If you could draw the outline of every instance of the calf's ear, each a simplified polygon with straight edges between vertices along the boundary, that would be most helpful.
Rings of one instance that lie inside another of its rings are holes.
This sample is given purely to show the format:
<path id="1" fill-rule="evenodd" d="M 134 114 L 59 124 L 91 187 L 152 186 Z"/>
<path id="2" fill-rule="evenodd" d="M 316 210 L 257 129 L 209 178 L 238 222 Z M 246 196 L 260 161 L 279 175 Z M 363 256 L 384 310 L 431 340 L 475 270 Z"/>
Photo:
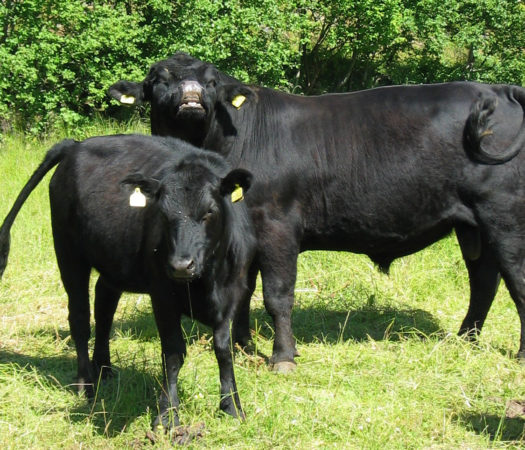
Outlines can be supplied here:
<path id="1" fill-rule="evenodd" d="M 238 110 L 256 99 L 256 93 L 252 89 L 247 86 L 240 83 L 234 84 L 226 84 L 217 86 L 218 100 L 222 102 L 230 104 Z"/>
<path id="2" fill-rule="evenodd" d="M 111 86 L 108 90 L 108 94 L 122 104 L 127 105 L 138 105 L 142 104 L 145 99 L 143 86 L 143 82 L 139 83 L 121 80 Z"/>
<path id="3" fill-rule="evenodd" d="M 135 173 L 129 175 L 120 182 L 123 185 L 130 185 L 134 187 L 138 187 L 147 197 L 154 198 L 156 197 L 159 191 L 161 184 L 159 180 L 149 177 L 145 177 L 142 173 Z"/>
<path id="4" fill-rule="evenodd" d="M 231 201 L 235 202 L 243 200 L 244 193 L 248 190 L 251 185 L 253 177 L 252 173 L 244 169 L 234 169 L 223 178 L 221 182 L 220 192 L 222 196 L 231 195 Z"/>

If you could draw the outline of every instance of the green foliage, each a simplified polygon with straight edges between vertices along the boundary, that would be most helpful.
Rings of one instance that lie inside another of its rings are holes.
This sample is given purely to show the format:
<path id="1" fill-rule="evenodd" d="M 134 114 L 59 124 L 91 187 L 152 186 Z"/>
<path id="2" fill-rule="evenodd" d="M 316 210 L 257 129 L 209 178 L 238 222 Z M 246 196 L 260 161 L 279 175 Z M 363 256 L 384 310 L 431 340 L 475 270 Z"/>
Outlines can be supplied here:
<path id="1" fill-rule="evenodd" d="M 383 84 L 424 83 L 466 79 L 476 81 L 525 84 L 525 5 L 519 0 L 388 0 L 381 2 L 373 0 L 361 0 L 354 2 L 326 1 L 304 2 L 304 13 L 311 18 L 303 33 L 300 84 L 304 92 L 344 91 L 367 88 Z"/>
<path id="2" fill-rule="evenodd" d="M 168 2 L 161 0 L 0 0 L 0 133 L 14 124 L 22 129 L 38 133 L 57 123 L 73 129 L 94 114 L 114 114 L 121 109 L 111 105 L 106 95 L 107 87 L 120 78 L 142 79 L 151 63 L 181 50 L 214 63 L 221 69 L 242 80 L 301 93 L 313 93 L 359 89 L 383 84 L 431 82 L 462 79 L 521 84 L 525 82 L 525 5 L 519 0 L 356 0 L 197 0 L 190 2 L 179 0 Z"/>

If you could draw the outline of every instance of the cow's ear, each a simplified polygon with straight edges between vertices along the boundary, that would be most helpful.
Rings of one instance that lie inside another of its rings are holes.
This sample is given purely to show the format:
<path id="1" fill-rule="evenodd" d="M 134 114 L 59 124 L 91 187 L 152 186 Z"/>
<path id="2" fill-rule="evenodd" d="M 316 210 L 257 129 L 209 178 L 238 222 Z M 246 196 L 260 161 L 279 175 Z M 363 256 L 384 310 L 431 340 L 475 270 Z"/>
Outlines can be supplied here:
<path id="1" fill-rule="evenodd" d="M 217 88 L 218 96 L 219 101 L 233 105 L 236 109 L 240 109 L 244 106 L 250 102 L 254 101 L 256 98 L 256 93 L 252 89 L 245 85 L 238 83 L 234 84 L 229 84 L 221 85 Z"/>
<path id="2" fill-rule="evenodd" d="M 252 173 L 244 169 L 235 169 L 230 172 L 222 179 L 220 191 L 222 196 L 231 196 L 231 201 L 235 203 L 244 199 L 244 193 L 250 188 L 253 177 Z"/>
<path id="3" fill-rule="evenodd" d="M 159 180 L 149 177 L 145 177 L 142 173 L 135 173 L 129 175 L 121 181 L 121 185 L 130 185 L 136 188 L 139 188 L 141 192 L 145 195 L 150 198 L 155 198 L 159 192 L 161 184 Z"/>
<path id="4" fill-rule="evenodd" d="M 145 98 L 144 93 L 143 82 L 138 83 L 129 81 L 121 80 L 111 86 L 108 90 L 108 94 L 122 104 L 127 105 L 138 105 L 142 104 Z"/>

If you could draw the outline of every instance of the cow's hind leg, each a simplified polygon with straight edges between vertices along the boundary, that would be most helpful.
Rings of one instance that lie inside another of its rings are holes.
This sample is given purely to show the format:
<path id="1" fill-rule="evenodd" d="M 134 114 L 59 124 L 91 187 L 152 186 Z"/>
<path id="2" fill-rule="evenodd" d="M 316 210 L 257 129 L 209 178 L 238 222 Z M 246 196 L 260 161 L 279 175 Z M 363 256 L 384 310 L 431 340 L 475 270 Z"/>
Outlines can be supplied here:
<path id="1" fill-rule="evenodd" d="M 502 259 L 501 272 L 511 296 L 516 306 L 518 313 L 521 327 L 520 336 L 520 344 L 517 356 L 521 363 L 525 363 L 525 245 L 523 250 L 518 252 L 514 249 L 510 252 L 501 253 L 504 255 Z"/>
<path id="2" fill-rule="evenodd" d="M 493 252 L 487 244 L 483 242 L 477 229 L 470 227 L 457 227 L 456 232 L 457 236 L 468 272 L 470 285 L 470 300 L 468 312 L 459 330 L 459 334 L 472 338 L 477 337 L 482 327 L 497 291 L 500 282 L 500 278 L 499 270 L 496 258 Z"/>
<path id="3" fill-rule="evenodd" d="M 525 209 L 522 200 L 523 196 L 518 186 L 512 185 L 510 190 L 512 193 L 496 199 L 479 208 L 479 215 L 481 222 L 485 224 L 487 238 L 485 242 L 490 242 L 490 247 L 500 273 L 504 280 L 517 309 L 521 325 L 520 340 L 518 355 L 519 360 L 525 360 Z"/>
<path id="4" fill-rule="evenodd" d="M 270 363 L 274 371 L 284 373 L 294 369 L 296 365 L 293 357 L 298 355 L 295 344 L 295 340 L 293 336 L 291 316 L 294 300 L 294 292 L 297 268 L 297 253 L 293 252 L 285 256 L 277 256 L 269 259 L 261 258 L 261 272 L 265 307 L 272 318 L 275 328 L 273 351 Z"/>
<path id="5" fill-rule="evenodd" d="M 95 289 L 95 303 L 94 307 L 95 323 L 95 340 L 93 356 L 93 367 L 95 376 L 99 376 L 104 379 L 112 375 L 109 346 L 109 338 L 115 312 L 122 292 L 113 288 L 106 283 L 102 277 L 99 277 Z"/>

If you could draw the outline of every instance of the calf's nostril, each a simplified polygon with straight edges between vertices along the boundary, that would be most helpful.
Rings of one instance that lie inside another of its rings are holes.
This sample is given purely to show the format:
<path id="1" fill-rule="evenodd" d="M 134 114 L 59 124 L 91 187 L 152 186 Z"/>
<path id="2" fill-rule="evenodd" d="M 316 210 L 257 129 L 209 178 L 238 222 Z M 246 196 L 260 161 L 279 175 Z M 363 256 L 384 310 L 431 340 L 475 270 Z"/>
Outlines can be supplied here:
<path id="1" fill-rule="evenodd" d="M 173 272 L 176 277 L 185 277 L 194 275 L 196 269 L 196 265 L 193 259 L 189 258 L 180 259 L 171 262 L 170 266 Z"/>

